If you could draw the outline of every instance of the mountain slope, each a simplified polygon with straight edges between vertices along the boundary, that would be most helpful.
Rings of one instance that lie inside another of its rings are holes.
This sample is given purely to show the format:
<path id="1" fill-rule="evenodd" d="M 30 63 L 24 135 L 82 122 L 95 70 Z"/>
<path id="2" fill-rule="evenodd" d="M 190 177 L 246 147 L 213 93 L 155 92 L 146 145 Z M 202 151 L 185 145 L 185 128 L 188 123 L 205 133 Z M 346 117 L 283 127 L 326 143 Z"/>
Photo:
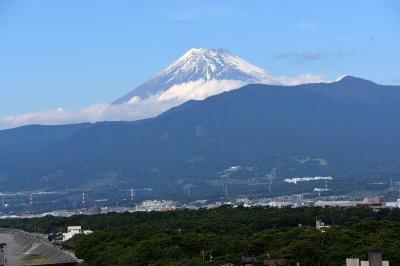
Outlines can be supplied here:
<path id="1" fill-rule="evenodd" d="M 143 99 L 155 94 L 165 91 L 175 85 L 198 80 L 229 80 L 244 81 L 248 83 L 264 83 L 262 82 L 276 83 L 271 76 L 267 74 L 264 70 L 247 62 L 223 49 L 216 49 L 194 48 L 188 51 L 181 57 L 158 74 L 132 91 L 115 101 L 114 104 L 119 104 L 130 101 L 134 95 Z"/>
<path id="2" fill-rule="evenodd" d="M 126 184 L 155 187 L 157 191 L 168 193 L 182 193 L 181 184 L 191 183 L 211 191 L 221 179 L 221 172 L 232 166 L 241 166 L 243 170 L 237 174 L 232 182 L 242 184 L 241 189 L 248 189 L 252 179 L 260 180 L 275 167 L 279 177 L 318 175 L 339 176 L 357 182 L 356 177 L 396 176 L 400 171 L 400 124 L 397 117 L 400 112 L 400 86 L 382 86 L 359 78 L 347 77 L 338 82 L 326 84 L 309 84 L 297 86 L 248 85 L 240 89 L 208 98 L 203 101 L 190 101 L 167 112 L 157 118 L 130 123 L 97 124 L 81 130 L 69 137 L 52 142 L 45 151 L 32 153 L 28 155 L 17 153 L 5 156 L 0 155 L 0 171 L 3 175 L 2 186 L 14 187 L 23 186 L 40 186 L 40 176 L 47 175 L 51 187 L 97 185 L 106 182 L 115 186 Z"/>
<path id="3" fill-rule="evenodd" d="M 91 123 L 83 123 L 79 124 L 74 124 L 59 126 L 54 126 L 32 125 L 11 129 L 4 130 L 0 130 L 0 153 L 7 153 L 19 151 L 31 151 L 42 148 L 46 147 L 51 143 L 58 140 L 69 137 L 83 129 L 91 126 Z"/>

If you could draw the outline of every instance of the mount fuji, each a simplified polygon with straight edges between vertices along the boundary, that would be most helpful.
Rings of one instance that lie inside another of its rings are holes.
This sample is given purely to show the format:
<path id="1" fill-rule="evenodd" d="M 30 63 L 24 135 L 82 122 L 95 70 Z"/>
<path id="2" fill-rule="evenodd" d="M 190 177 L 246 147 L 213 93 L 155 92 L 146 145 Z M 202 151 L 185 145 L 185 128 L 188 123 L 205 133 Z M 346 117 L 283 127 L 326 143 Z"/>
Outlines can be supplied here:
<path id="1" fill-rule="evenodd" d="M 154 96 L 159 100 L 168 100 L 175 97 L 187 100 L 194 99 L 203 99 L 221 92 L 241 87 L 248 84 L 253 84 L 257 83 L 279 85 L 295 85 L 299 83 L 304 83 L 320 81 L 321 76 L 303 75 L 301 81 L 296 81 L 283 77 L 275 77 L 269 74 L 264 70 L 231 53 L 224 49 L 192 48 L 172 64 L 168 66 L 152 78 L 125 95 L 113 102 L 113 104 L 132 103 Z M 197 91 L 202 89 L 202 92 Z"/>
<path id="2" fill-rule="evenodd" d="M 133 121 L 155 117 L 168 110 L 190 100 L 203 100 L 209 97 L 243 87 L 250 84 L 285 85 L 295 85 L 309 83 L 317 83 L 329 81 L 322 75 L 303 74 L 295 77 L 275 76 L 224 49 L 194 48 L 189 50 L 174 62 L 149 80 L 125 95 L 110 103 L 99 103 L 84 107 L 78 110 L 69 110 L 62 108 L 16 115 L 0 119 L 0 129 L 11 128 L 24 125 L 35 124 L 50 124 L 48 125 L 88 122 L 111 121 Z"/>

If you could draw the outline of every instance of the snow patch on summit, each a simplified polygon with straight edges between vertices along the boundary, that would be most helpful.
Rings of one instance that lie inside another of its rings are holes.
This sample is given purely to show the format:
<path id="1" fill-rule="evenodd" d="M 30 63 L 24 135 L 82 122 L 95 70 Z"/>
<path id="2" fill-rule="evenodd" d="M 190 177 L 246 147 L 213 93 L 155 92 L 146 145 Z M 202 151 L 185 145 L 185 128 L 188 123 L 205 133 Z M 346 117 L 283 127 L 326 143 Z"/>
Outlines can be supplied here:
<path id="1" fill-rule="evenodd" d="M 228 50 L 220 49 L 192 48 L 176 61 L 158 74 L 159 75 L 170 75 L 174 78 L 184 78 L 184 75 L 192 75 L 192 72 L 200 76 L 198 77 L 206 80 L 215 79 L 229 79 L 248 80 L 261 81 L 271 78 L 264 70 L 226 51 Z M 234 74 L 239 75 L 235 78 Z"/>

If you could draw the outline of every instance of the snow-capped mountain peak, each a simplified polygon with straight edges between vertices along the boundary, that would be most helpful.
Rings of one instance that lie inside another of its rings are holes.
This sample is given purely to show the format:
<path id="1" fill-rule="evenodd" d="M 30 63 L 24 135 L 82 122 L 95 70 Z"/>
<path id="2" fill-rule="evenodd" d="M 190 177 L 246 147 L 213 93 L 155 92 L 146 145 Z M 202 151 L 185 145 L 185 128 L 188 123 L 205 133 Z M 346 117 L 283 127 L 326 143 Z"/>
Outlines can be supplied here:
<path id="1" fill-rule="evenodd" d="M 155 76 L 124 96 L 114 102 L 114 104 L 118 104 L 128 102 L 135 97 L 137 98 L 144 99 L 152 95 L 159 94 L 166 91 L 175 85 L 202 80 L 202 81 L 217 80 L 223 81 L 228 80 L 240 81 L 243 83 L 276 83 L 272 76 L 268 75 L 264 70 L 232 54 L 225 49 L 191 48 L 177 60 L 168 66 Z"/>
<path id="2" fill-rule="evenodd" d="M 215 79 L 227 79 L 227 77 L 232 78 L 229 74 L 233 71 L 241 72 L 239 76 L 235 76 L 235 79 L 243 80 L 243 76 L 247 80 L 248 78 L 262 81 L 268 76 L 264 70 L 256 66 L 255 66 L 223 49 L 192 48 L 188 51 L 180 58 L 160 73 L 161 75 L 166 74 L 174 74 L 175 76 L 185 74 L 190 74 L 194 73 L 206 80 Z"/>

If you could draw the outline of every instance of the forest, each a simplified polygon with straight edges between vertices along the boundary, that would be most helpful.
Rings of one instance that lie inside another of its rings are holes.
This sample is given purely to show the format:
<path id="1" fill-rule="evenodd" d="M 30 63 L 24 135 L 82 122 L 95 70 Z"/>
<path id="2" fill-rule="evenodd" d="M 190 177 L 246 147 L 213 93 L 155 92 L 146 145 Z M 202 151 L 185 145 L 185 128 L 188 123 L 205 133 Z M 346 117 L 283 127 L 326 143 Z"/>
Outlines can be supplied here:
<path id="1" fill-rule="evenodd" d="M 400 209 L 384 209 L 377 211 L 366 207 L 346 208 L 264 208 L 260 207 L 250 208 L 224 206 L 216 209 L 186 210 L 162 212 L 113 213 L 88 216 L 80 215 L 64 218 L 50 216 L 30 219 L 8 219 L 0 220 L 0 228 L 15 228 L 46 233 L 54 233 L 64 231 L 68 225 L 80 225 L 85 229 L 95 230 L 91 236 L 78 235 L 65 243 L 66 248 L 73 250 L 77 256 L 83 259 L 90 265 L 241 265 L 241 256 L 255 257 L 254 265 L 262 265 L 266 259 L 285 259 L 290 266 L 298 262 L 302 265 L 322 265 L 326 266 L 345 265 L 346 257 L 356 257 L 366 260 L 368 248 L 382 248 L 384 252 L 384 259 L 390 261 L 390 265 L 400 265 Z M 323 232 L 315 229 L 315 219 L 320 219 L 332 227 Z"/>

